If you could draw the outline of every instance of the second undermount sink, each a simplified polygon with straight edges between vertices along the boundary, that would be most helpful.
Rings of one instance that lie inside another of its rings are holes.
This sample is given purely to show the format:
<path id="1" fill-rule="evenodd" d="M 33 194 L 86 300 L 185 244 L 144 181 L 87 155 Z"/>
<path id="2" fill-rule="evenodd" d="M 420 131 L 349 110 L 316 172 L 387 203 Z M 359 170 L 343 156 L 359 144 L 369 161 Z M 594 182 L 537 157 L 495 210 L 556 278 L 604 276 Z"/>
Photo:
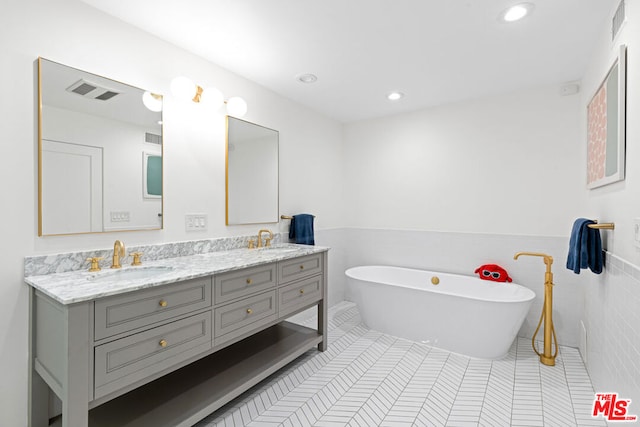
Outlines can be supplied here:
<path id="1" fill-rule="evenodd" d="M 298 251 L 299 249 L 295 247 L 285 246 L 272 246 L 259 249 L 262 252 L 266 254 L 270 254 L 275 255 L 293 252 Z"/>
<path id="2" fill-rule="evenodd" d="M 119 280 L 140 280 L 150 278 L 173 271 L 173 267 L 169 266 L 157 266 L 151 267 L 134 267 L 120 270 L 105 272 L 101 274 L 97 274 L 87 279 L 93 282 L 109 282 Z"/>

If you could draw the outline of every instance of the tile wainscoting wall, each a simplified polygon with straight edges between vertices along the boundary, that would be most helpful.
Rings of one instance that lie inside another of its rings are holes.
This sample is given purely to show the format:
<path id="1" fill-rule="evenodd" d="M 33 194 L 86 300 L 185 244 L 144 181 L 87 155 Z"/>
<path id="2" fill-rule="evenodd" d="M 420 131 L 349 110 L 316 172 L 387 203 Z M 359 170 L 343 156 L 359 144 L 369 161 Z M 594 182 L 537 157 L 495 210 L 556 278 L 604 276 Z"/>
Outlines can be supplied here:
<path id="1" fill-rule="evenodd" d="M 584 289 L 585 306 L 583 320 L 587 332 L 586 349 L 581 348 L 581 354 L 586 355 L 585 361 L 595 389 L 600 392 L 617 392 L 621 398 L 631 399 L 630 413 L 640 416 L 640 267 L 632 264 L 611 253 L 607 253 L 605 270 L 602 275 L 593 277 Z"/>
<path id="2" fill-rule="evenodd" d="M 537 295 L 518 336 L 531 338 L 538 323 L 543 303 L 545 265 L 542 258 L 522 257 L 515 261 L 512 256 L 518 251 L 545 252 L 554 257 L 554 322 L 559 344 L 577 348 L 579 343 L 579 324 L 583 314 L 582 293 L 581 289 L 586 287 L 592 274 L 587 272 L 577 275 L 565 267 L 568 248 L 568 237 L 531 236 L 401 230 L 349 228 L 343 229 L 345 249 L 347 256 L 346 267 L 361 265 L 391 265 L 467 275 L 473 275 L 476 268 L 482 264 L 495 263 L 505 268 L 514 282 L 533 290 Z M 345 284 L 345 300 L 351 300 L 348 288 Z M 334 281 L 330 281 L 332 287 L 338 284 Z"/>

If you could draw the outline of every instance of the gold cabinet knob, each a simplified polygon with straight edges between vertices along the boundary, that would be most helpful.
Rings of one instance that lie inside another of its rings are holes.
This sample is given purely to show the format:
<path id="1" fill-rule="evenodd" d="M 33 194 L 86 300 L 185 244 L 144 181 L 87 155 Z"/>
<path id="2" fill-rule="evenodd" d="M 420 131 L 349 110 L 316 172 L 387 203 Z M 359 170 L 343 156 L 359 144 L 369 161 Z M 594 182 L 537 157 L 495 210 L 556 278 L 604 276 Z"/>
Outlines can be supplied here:
<path id="1" fill-rule="evenodd" d="M 300 289 L 299 292 L 300 294 L 304 294 L 304 289 Z"/>
<path id="2" fill-rule="evenodd" d="M 165 308 L 163 307 L 167 307 L 168 304 L 166 300 L 163 299 L 159 301 L 159 306 Z"/>
<path id="3" fill-rule="evenodd" d="M 431 283 L 434 285 L 438 285 L 440 282 L 439 278 L 437 276 L 433 276 L 431 279 Z"/>
<path id="4" fill-rule="evenodd" d="M 304 265 L 300 265 L 299 267 L 301 271 L 302 270 L 304 269 Z"/>
<path id="5" fill-rule="evenodd" d="M 247 278 L 246 281 L 246 283 L 250 285 L 251 283 L 252 285 L 252 280 L 251 278 Z"/>
<path id="6" fill-rule="evenodd" d="M 252 309 L 250 308 L 249 307 L 246 311 L 246 313 L 250 315 L 251 314 L 253 313 Z"/>
<path id="7" fill-rule="evenodd" d="M 167 341 L 165 339 L 161 339 L 159 342 L 159 345 L 164 348 L 165 347 L 167 346 Z"/>

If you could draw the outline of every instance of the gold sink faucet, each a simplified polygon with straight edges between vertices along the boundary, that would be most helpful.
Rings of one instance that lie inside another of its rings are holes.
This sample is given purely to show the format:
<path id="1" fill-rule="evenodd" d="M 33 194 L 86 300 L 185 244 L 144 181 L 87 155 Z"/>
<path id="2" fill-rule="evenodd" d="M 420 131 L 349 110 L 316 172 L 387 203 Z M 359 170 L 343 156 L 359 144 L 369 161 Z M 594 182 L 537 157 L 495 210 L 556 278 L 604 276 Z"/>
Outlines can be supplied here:
<path id="1" fill-rule="evenodd" d="M 265 238 L 265 242 L 264 247 L 269 247 L 274 236 L 272 232 L 273 231 L 271 231 L 267 229 L 262 229 L 258 231 L 257 247 L 263 247 L 262 240 L 262 233 L 269 233 L 269 237 Z"/>
<path id="2" fill-rule="evenodd" d="M 111 268 L 113 269 L 116 268 L 121 268 L 120 259 L 125 257 L 125 246 L 123 242 L 119 240 L 116 240 L 114 244 L 114 251 Z"/>

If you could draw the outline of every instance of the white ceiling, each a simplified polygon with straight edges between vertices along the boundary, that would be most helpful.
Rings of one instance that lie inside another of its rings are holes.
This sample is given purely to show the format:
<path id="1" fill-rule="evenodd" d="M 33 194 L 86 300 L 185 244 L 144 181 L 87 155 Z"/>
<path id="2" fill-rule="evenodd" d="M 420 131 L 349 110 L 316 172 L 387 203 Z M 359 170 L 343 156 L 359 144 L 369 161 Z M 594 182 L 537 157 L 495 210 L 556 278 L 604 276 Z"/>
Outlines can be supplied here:
<path id="1" fill-rule="evenodd" d="M 398 113 L 517 89 L 579 80 L 582 76 L 597 38 L 610 23 L 611 15 L 619 0 L 527 0 L 536 5 L 533 14 L 518 23 L 499 23 L 497 15 L 515 0 L 274 0 L 82 0 L 87 3 L 310 108 L 342 122 L 348 122 Z M 301 73 L 315 73 L 319 80 L 313 84 L 301 84 L 294 77 Z M 387 100 L 385 94 L 396 90 L 406 93 L 406 97 L 394 103 Z"/>

